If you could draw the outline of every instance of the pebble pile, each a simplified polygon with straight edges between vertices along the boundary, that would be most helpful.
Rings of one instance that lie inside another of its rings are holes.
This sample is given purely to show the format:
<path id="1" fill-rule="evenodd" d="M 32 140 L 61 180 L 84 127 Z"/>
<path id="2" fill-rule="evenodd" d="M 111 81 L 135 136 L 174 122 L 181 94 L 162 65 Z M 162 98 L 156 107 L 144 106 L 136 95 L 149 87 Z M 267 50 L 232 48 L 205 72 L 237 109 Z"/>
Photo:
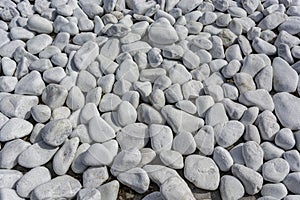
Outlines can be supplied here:
<path id="1" fill-rule="evenodd" d="M 300 194 L 300 43 L 300 0 L 50 0 L 0 0 L 0 158 L 0 200 L 30 199 L 35 200 L 59 199 L 96 200 L 117 200 L 119 188 L 127 186 L 137 193 L 144 194 L 143 200 L 196 200 L 191 185 L 206 191 L 219 190 L 222 200 L 237 200 L 246 196 L 253 196 L 261 200 L 300 200 Z M 150 182 L 158 184 L 159 190 L 148 194 Z"/>

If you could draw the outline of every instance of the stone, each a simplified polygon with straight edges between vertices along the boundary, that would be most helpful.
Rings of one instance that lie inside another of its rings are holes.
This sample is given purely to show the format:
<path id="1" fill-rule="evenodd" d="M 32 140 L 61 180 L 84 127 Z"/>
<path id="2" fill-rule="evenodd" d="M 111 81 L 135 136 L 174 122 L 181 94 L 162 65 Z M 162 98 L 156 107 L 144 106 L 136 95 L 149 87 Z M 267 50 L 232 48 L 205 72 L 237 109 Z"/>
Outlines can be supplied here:
<path id="1" fill-rule="evenodd" d="M 70 167 L 74 159 L 77 148 L 79 144 L 79 138 L 75 137 L 76 138 L 67 139 L 62 146 L 57 152 L 54 157 L 52 163 L 54 172 L 58 175 L 62 175 L 66 174 Z"/>
<path id="2" fill-rule="evenodd" d="M 37 105 L 39 101 L 37 96 L 28 96 L 15 94 L 11 94 L 2 98 L 0 102 L 0 112 L 4 114 L 6 116 L 12 118 L 16 117 L 19 118 L 24 119 L 28 119 L 30 116 L 30 111 L 33 106 Z"/>
<path id="3" fill-rule="evenodd" d="M 16 139 L 6 143 L 2 148 L 0 152 L 0 166 L 1 168 L 10 169 L 16 166 L 18 161 L 18 156 L 30 146 L 30 143 L 24 141 L 20 139 Z"/>
<path id="4" fill-rule="evenodd" d="M 261 189 L 263 185 L 263 177 L 257 172 L 249 168 L 239 164 L 234 164 L 231 169 L 233 175 L 239 179 L 242 183 L 244 186 L 245 190 L 247 194 L 252 195 L 257 194 Z"/>
<path id="5" fill-rule="evenodd" d="M 251 125 L 246 125 L 245 128 L 245 132 L 243 136 L 244 140 L 247 141 L 253 141 L 259 144 L 261 143 L 260 133 L 259 133 L 258 129 L 255 125 L 249 124 Z"/>
<path id="6" fill-rule="evenodd" d="M 267 90 L 263 89 L 256 89 L 258 90 L 248 91 L 240 95 L 239 100 L 242 104 L 249 106 L 254 106 L 258 107 L 260 111 L 266 110 L 273 111 L 274 109 L 274 104 L 271 96 L 268 92 Z"/>
<path id="7" fill-rule="evenodd" d="M 244 165 L 245 163 L 242 153 L 242 148 L 244 144 L 245 143 L 241 143 L 239 144 L 234 147 L 229 151 L 233 159 L 235 164 L 239 164 Z"/>
<path id="8" fill-rule="evenodd" d="M 198 155 L 190 155 L 185 159 L 184 176 L 197 187 L 201 189 L 210 190 L 215 190 L 218 188 L 220 179 L 220 175 L 219 170 L 217 166 L 213 160 L 207 157 L 202 156 Z"/>
<path id="9" fill-rule="evenodd" d="M 33 128 L 33 125 L 29 122 L 23 119 L 19 118 L 11 118 L 3 125 L 0 131 L 0 141 L 3 142 L 9 141 L 14 139 L 21 138 L 30 134 Z"/>
<path id="10" fill-rule="evenodd" d="M 32 199 L 61 198 L 73 198 L 81 188 L 82 187 L 79 181 L 72 177 L 68 175 L 62 175 L 64 176 L 59 176 L 37 187 L 32 191 L 31 196 Z"/>
<path id="11" fill-rule="evenodd" d="M 293 92 L 296 90 L 298 82 L 298 75 L 296 71 L 292 68 L 291 67 L 286 61 L 279 57 L 276 57 L 273 61 L 272 65 L 273 69 L 274 78 L 273 79 L 273 86 L 275 91 L 280 92 Z M 284 73 L 284 77 L 283 75 Z"/>
<path id="12" fill-rule="evenodd" d="M 1 180 L 0 188 L 9 188 L 14 189 L 18 181 L 23 175 L 22 173 L 16 170 L 14 170 L 0 169 L 0 177 L 2 181 Z"/>
<path id="13" fill-rule="evenodd" d="M 95 60 L 99 53 L 99 47 L 96 43 L 92 41 L 87 41 L 89 42 L 84 43 L 80 49 L 76 52 L 73 58 L 73 63 L 75 68 L 79 70 L 83 70 L 85 69 Z"/>
<path id="14" fill-rule="evenodd" d="M 214 135 L 214 131 L 212 126 L 206 125 L 200 129 L 194 136 L 194 141 L 195 139 L 197 149 L 204 155 L 210 155 L 213 153 L 214 149 L 215 140 Z"/>
<path id="15" fill-rule="evenodd" d="M 117 112 L 117 116 L 118 122 L 121 126 L 125 126 L 131 124 L 135 122 L 137 118 L 137 113 L 134 107 L 127 101 L 124 101 L 120 103 L 118 108 L 116 112 Z"/>
<path id="16" fill-rule="evenodd" d="M 35 14 L 30 17 L 29 18 L 27 22 L 27 27 L 31 30 L 40 33 L 51 33 L 53 30 L 52 22 L 45 18 L 40 16 L 40 15 Z"/>
<path id="17" fill-rule="evenodd" d="M 71 133 L 72 129 L 72 127 L 71 122 L 67 119 L 61 119 L 57 120 L 51 121 L 50 122 L 46 124 L 44 128 L 42 128 L 41 133 L 43 139 L 45 143 L 49 144 L 47 145 L 57 146 L 61 145 Z"/>
<path id="18" fill-rule="evenodd" d="M 138 165 L 141 161 L 142 157 L 141 152 L 136 147 L 134 148 L 120 151 L 115 158 L 113 162 L 110 170 L 113 175 L 116 176 L 123 172 L 125 172 L 138 166 Z"/>
<path id="19" fill-rule="evenodd" d="M 291 151 L 287 151 L 283 153 L 283 158 L 289 163 L 290 169 L 291 171 L 296 172 L 300 171 L 300 153 L 296 150 L 289 150 Z"/>
<path id="20" fill-rule="evenodd" d="M 112 180 L 114 181 L 111 181 L 98 187 L 97 190 L 99 190 L 101 194 L 101 199 L 114 200 L 116 200 L 117 199 L 120 185 L 118 181 L 116 180 Z"/>
<path id="21" fill-rule="evenodd" d="M 42 95 L 42 101 L 52 109 L 62 106 L 64 104 L 68 94 L 68 92 L 63 86 L 56 84 L 50 84 L 43 90 Z"/>
<path id="22" fill-rule="evenodd" d="M 0 194 L 1 198 L 7 200 L 5 199 L 9 200 L 7 199 L 12 200 L 23 200 L 25 199 L 21 198 L 20 197 L 16 192 L 15 190 L 8 188 L 1 188 L 0 190 Z"/>
<path id="23" fill-rule="evenodd" d="M 120 63 L 120 64 L 117 70 L 116 75 L 116 79 L 119 80 L 126 80 L 130 82 L 134 82 L 138 80 L 139 76 L 139 72 L 137 64 L 132 60 L 131 59 L 127 59 Z"/>
<path id="24" fill-rule="evenodd" d="M 264 163 L 262 167 L 262 175 L 264 179 L 265 180 L 273 183 L 277 183 L 283 181 L 288 174 L 290 170 L 290 168 L 288 162 L 281 158 L 275 158 Z"/>
<path id="25" fill-rule="evenodd" d="M 171 177 L 166 180 L 160 187 L 161 195 L 163 199 L 170 200 L 178 200 L 184 198 L 188 200 L 195 200 L 195 198 L 189 187 L 187 185 L 181 178 L 174 176 L 176 177 Z"/>
<path id="26" fill-rule="evenodd" d="M 284 92 L 280 92 L 282 93 L 278 93 L 273 96 L 273 100 L 275 105 L 275 111 L 276 115 L 283 126 L 292 130 L 297 130 L 300 126 L 300 124 L 298 124 L 298 119 L 300 116 L 298 116 L 298 106 L 297 106 L 300 101 L 298 98 L 291 94 Z M 290 113 L 287 116 L 286 113 Z"/>
<path id="27" fill-rule="evenodd" d="M 189 132 L 183 131 L 174 137 L 173 142 L 173 146 L 172 144 L 173 150 L 177 151 L 183 155 L 188 155 L 194 153 L 196 149 L 196 144 L 192 134 Z"/>
<path id="28" fill-rule="evenodd" d="M 284 180 L 283 181 L 284 185 L 286 186 L 289 191 L 295 194 L 299 194 L 299 191 L 297 189 L 297 185 L 299 184 L 300 180 L 300 172 L 294 172 L 289 174 L 288 174 Z"/>
<path id="29" fill-rule="evenodd" d="M 168 106 L 164 106 L 161 111 L 162 114 L 165 118 L 172 128 L 174 132 L 178 133 L 182 131 L 193 132 L 197 131 L 200 128 L 204 125 L 204 121 L 200 118 L 194 116 L 180 110 L 176 109 L 170 105 L 166 105 Z"/>
<path id="30" fill-rule="evenodd" d="M 275 144 L 279 147 L 285 150 L 289 150 L 293 148 L 296 143 L 294 136 L 294 134 L 291 130 L 287 128 L 284 128 L 280 130 L 276 133 L 275 140 Z"/>
<path id="31" fill-rule="evenodd" d="M 51 115 L 51 110 L 48 106 L 39 104 L 40 105 L 33 106 L 31 109 L 31 114 L 35 121 L 39 123 L 44 123 L 50 119 Z"/>
<path id="32" fill-rule="evenodd" d="M 18 195 L 24 198 L 28 198 L 30 195 L 31 191 L 32 191 L 38 186 L 47 182 L 51 180 L 51 175 L 49 170 L 45 167 L 35 167 L 22 176 L 16 185 L 16 191 Z"/>
<path id="33" fill-rule="evenodd" d="M 280 183 L 275 183 L 277 184 L 267 184 L 263 185 L 261 192 L 262 195 L 265 196 L 269 196 L 273 197 L 277 199 L 281 199 L 285 197 L 286 195 L 287 197 L 288 192 L 284 184 Z"/>
<path id="34" fill-rule="evenodd" d="M 143 193 L 148 190 L 150 182 L 150 180 L 148 176 L 146 171 L 141 168 L 133 168 L 125 172 L 121 173 L 117 176 L 117 179 L 123 184 L 131 188 L 135 191 L 139 193 Z"/>
<path id="35" fill-rule="evenodd" d="M 85 170 L 82 176 L 83 180 L 83 187 L 88 188 L 96 188 L 103 184 L 109 177 L 108 171 L 106 166 L 102 167 L 91 167 L 86 170 L 86 172 Z"/>
<path id="36" fill-rule="evenodd" d="M 19 80 L 17 84 L 16 83 L 15 92 L 17 94 L 36 95 L 41 95 L 45 86 L 45 84 L 39 72 L 37 71 L 33 71 L 31 72 Z"/>
<path id="37" fill-rule="evenodd" d="M 155 43 L 165 45 L 174 43 L 179 39 L 177 34 L 175 30 L 171 25 L 169 21 L 165 18 L 159 18 L 153 23 L 149 26 L 148 35 L 150 40 Z"/>
<path id="38" fill-rule="evenodd" d="M 244 132 L 244 126 L 241 122 L 234 120 L 230 120 L 230 121 L 223 123 L 221 123 L 217 124 L 214 128 L 214 132 L 216 143 L 225 148 L 226 148 L 232 145 L 240 139 L 238 138 L 241 138 Z"/>
<path id="39" fill-rule="evenodd" d="M 213 157 L 213 161 L 214 160 L 221 171 L 229 171 L 234 162 L 230 154 L 225 148 L 219 146 L 214 149 Z"/>
<path id="40" fill-rule="evenodd" d="M 101 195 L 100 191 L 94 188 L 83 188 L 85 189 L 81 189 L 77 194 L 77 199 L 80 200 L 88 200 L 86 199 L 94 200 L 101 199 Z"/>
<path id="41" fill-rule="evenodd" d="M 254 81 L 250 75 L 246 73 L 240 72 L 242 73 L 238 73 L 233 76 L 234 82 L 238 89 L 241 94 L 246 92 L 249 91 L 254 91 L 256 88 Z"/>
<path id="42" fill-rule="evenodd" d="M 151 124 L 149 127 L 149 134 L 151 141 L 151 146 L 154 151 L 159 152 L 166 150 L 171 150 L 173 139 L 173 134 L 171 128 L 167 126 L 158 124 Z"/>
<path id="43" fill-rule="evenodd" d="M 224 199 L 239 199 L 243 197 L 245 192 L 242 184 L 238 179 L 233 176 L 227 175 L 223 175 L 220 181 L 220 194 L 223 200 Z"/>
<path id="44" fill-rule="evenodd" d="M 81 158 L 83 160 L 81 161 L 84 165 L 89 166 L 98 166 L 107 165 L 111 164 L 113 160 L 117 153 L 118 145 L 117 147 L 117 142 L 114 140 L 110 140 L 110 141 L 103 143 L 96 143 L 91 145 L 83 154 Z"/>
<path id="45" fill-rule="evenodd" d="M 260 22 L 258 25 L 262 30 L 270 30 L 274 29 L 280 25 L 282 23 L 288 18 L 286 14 L 279 12 L 275 12 L 268 15 L 262 20 Z"/>
<path id="46" fill-rule="evenodd" d="M 281 149 L 275 145 L 269 142 L 263 142 L 261 145 L 262 150 L 263 148 L 264 154 L 264 160 L 271 160 L 275 158 L 279 158 L 282 157 L 282 156 L 284 152 L 285 151 Z"/>
<path id="47" fill-rule="evenodd" d="M 222 103 L 217 103 L 210 107 L 206 113 L 205 118 L 206 124 L 212 126 L 214 126 L 220 123 L 224 123 L 228 121 L 228 117 L 227 117 L 225 109 Z"/>
<path id="48" fill-rule="evenodd" d="M 263 164 L 263 158 L 264 152 L 262 148 L 261 148 L 259 144 L 253 141 L 249 141 L 245 143 L 242 148 L 242 153 L 245 163 L 247 167 L 252 169 L 256 171 L 260 169 L 260 168 Z"/>
<path id="49" fill-rule="evenodd" d="M 48 35 L 44 34 L 40 34 L 40 35 L 35 36 L 29 40 L 27 41 L 26 46 L 29 53 L 34 54 L 40 53 L 43 50 L 52 43 L 53 39 Z"/>
<path id="50" fill-rule="evenodd" d="M 19 155 L 18 160 L 18 164 L 24 167 L 29 168 L 33 168 L 46 164 L 54 155 L 57 151 L 58 151 L 59 147 L 53 147 L 49 145 L 48 145 L 42 141 L 38 141 L 40 142 L 35 143 L 29 147 Z"/>
<path id="51" fill-rule="evenodd" d="M 128 149 L 136 147 L 139 149 L 145 147 L 149 140 L 149 137 L 148 126 L 143 123 L 132 123 L 134 124 L 130 124 L 122 128 L 117 134 L 116 138 L 122 150 L 123 149 Z"/>

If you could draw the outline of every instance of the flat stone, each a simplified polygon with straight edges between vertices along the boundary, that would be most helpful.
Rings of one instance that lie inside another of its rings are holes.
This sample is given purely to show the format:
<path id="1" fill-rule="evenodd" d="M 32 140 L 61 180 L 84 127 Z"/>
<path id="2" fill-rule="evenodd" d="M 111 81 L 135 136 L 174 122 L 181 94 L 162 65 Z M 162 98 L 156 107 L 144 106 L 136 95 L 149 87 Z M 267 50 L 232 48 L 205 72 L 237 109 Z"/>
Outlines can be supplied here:
<path id="1" fill-rule="evenodd" d="M 68 94 L 68 92 L 63 86 L 56 84 L 50 84 L 43 90 L 42 97 L 42 101 L 51 108 L 56 108 L 61 106 L 64 104 Z"/>
<path id="2" fill-rule="evenodd" d="M 276 115 L 283 126 L 292 130 L 296 130 L 300 128 L 300 122 L 299 124 L 300 117 L 299 112 L 300 112 L 298 104 L 300 104 L 300 99 L 291 94 L 284 92 L 280 92 L 282 93 L 278 93 L 273 96 L 273 100 L 275 105 L 275 111 Z M 290 113 L 287 116 L 286 113 Z"/>
<path id="3" fill-rule="evenodd" d="M 24 167 L 28 168 L 32 168 L 46 164 L 54 155 L 57 151 L 58 151 L 59 147 L 53 147 L 48 145 L 42 141 L 41 141 L 34 144 L 29 147 L 19 155 L 18 160 L 18 164 Z"/>
<path id="4" fill-rule="evenodd" d="M 82 187 L 79 181 L 72 177 L 68 175 L 62 175 L 64 176 L 59 176 L 37 187 L 32 191 L 31 196 L 32 199 L 38 199 L 57 198 L 73 198 L 81 188 Z"/>
<path id="5" fill-rule="evenodd" d="M 193 132 L 197 131 L 200 128 L 204 125 L 204 123 L 203 119 L 196 117 L 180 110 L 176 109 L 170 105 L 166 105 L 168 106 L 164 106 L 161 111 L 162 114 L 165 118 L 172 128 L 174 132 L 178 133 L 182 131 Z"/>
<path id="6" fill-rule="evenodd" d="M 291 171 L 296 172 L 300 171 L 300 153 L 296 150 L 289 150 L 291 151 L 287 151 L 283 153 L 283 158 L 289 163 L 290 169 Z"/>
<path id="7" fill-rule="evenodd" d="M 155 22 L 151 24 L 148 31 L 149 35 L 148 35 L 150 40 L 155 43 L 165 45 L 174 43 L 178 40 L 178 36 L 175 30 L 171 25 L 169 21 L 165 18 L 160 18 L 155 21 Z"/>
<path id="8" fill-rule="evenodd" d="M 242 148 L 242 152 L 243 156 L 246 166 L 256 171 L 262 166 L 263 162 L 263 156 L 264 152 L 262 148 L 261 148 L 259 144 L 253 141 L 249 141 L 245 143 Z"/>
<path id="9" fill-rule="evenodd" d="M 286 61 L 279 57 L 276 57 L 273 61 L 272 65 L 273 69 L 273 75 L 274 73 L 273 82 L 273 86 L 275 91 L 280 92 L 293 92 L 296 90 L 298 83 L 299 78 L 297 73 Z"/>
<path id="10" fill-rule="evenodd" d="M 210 155 L 213 153 L 214 149 L 215 142 L 214 131 L 213 127 L 208 125 L 206 125 L 200 129 L 194 136 L 194 141 L 195 139 L 197 149 L 204 155 Z"/>
<path id="11" fill-rule="evenodd" d="M 45 84 L 39 72 L 37 71 L 33 71 L 31 72 L 19 80 L 20 81 L 16 84 L 15 91 L 16 94 L 37 95 L 41 95 L 45 86 Z"/>
<path id="12" fill-rule="evenodd" d="M 261 110 L 268 110 L 273 111 L 274 109 L 274 104 L 271 96 L 267 90 L 263 89 L 259 89 L 252 91 L 248 91 L 240 95 L 239 100 L 239 102 L 243 103 L 244 105 L 251 106 L 256 106 Z"/>
<path id="13" fill-rule="evenodd" d="M 117 180 L 113 180 L 113 181 L 107 183 L 97 188 L 100 191 L 101 195 L 101 199 L 114 200 L 116 200 L 117 199 L 120 186 L 119 182 Z"/>
<path id="14" fill-rule="evenodd" d="M 263 148 L 264 154 L 264 160 L 269 161 L 267 160 L 271 160 L 273 159 L 282 157 L 282 156 L 284 152 L 284 150 L 283 150 L 272 143 L 270 142 L 263 142 L 261 145 L 262 150 Z"/>
<path id="15" fill-rule="evenodd" d="M 23 197 L 24 198 L 28 198 L 30 195 L 31 191 L 37 187 L 38 186 L 47 182 L 51 180 L 51 175 L 49 170 L 45 167 L 37 167 L 32 169 L 22 176 L 20 180 L 17 182 L 16 186 L 16 190 L 19 196 Z"/>
<path id="16" fill-rule="evenodd" d="M 233 176 L 227 175 L 223 175 L 220 182 L 220 192 L 222 199 L 239 199 L 243 197 L 245 192 L 242 184 L 238 179 Z"/>
<path id="17" fill-rule="evenodd" d="M 62 146 L 55 155 L 53 159 L 53 164 L 52 162 L 54 172 L 58 175 L 64 175 L 69 169 L 74 159 L 77 148 L 79 144 L 79 138 L 76 137 L 69 140 L 67 139 Z"/>
<path id="18" fill-rule="evenodd" d="M 42 51 L 43 50 L 52 43 L 53 39 L 48 35 L 44 34 L 40 34 L 40 35 L 35 36 L 29 40 L 27 41 L 26 45 L 28 52 L 32 54 L 36 54 Z"/>
<path id="19" fill-rule="evenodd" d="M 14 189 L 6 188 L 1 188 L 0 191 L 0 195 L 2 199 L 17 200 L 23 200 L 25 199 L 21 198 L 20 197 L 16 192 Z"/>
<path id="20" fill-rule="evenodd" d="M 135 191 L 139 193 L 143 193 L 148 190 L 150 184 L 150 180 L 146 172 L 141 168 L 134 168 L 122 173 L 120 173 L 117 177 L 117 179 L 123 184 L 131 188 Z"/>
<path id="21" fill-rule="evenodd" d="M 50 122 L 46 124 L 44 128 L 41 130 L 41 134 L 44 141 L 48 144 L 54 146 L 58 146 L 62 144 L 71 133 L 72 129 L 72 126 L 69 120 L 67 119 L 60 119 L 58 120 L 50 121 Z"/>
<path id="22" fill-rule="evenodd" d="M 205 121 L 207 125 L 214 126 L 220 123 L 226 123 L 228 121 L 228 117 L 227 117 L 225 109 L 222 103 L 217 103 L 210 107 L 206 113 L 205 117 Z"/>
<path id="23" fill-rule="evenodd" d="M 101 199 L 101 195 L 100 191 L 94 188 L 83 188 L 85 189 L 81 189 L 77 194 L 77 199 L 80 200 L 87 200 L 85 199 L 94 200 Z"/>
<path id="24" fill-rule="evenodd" d="M 275 144 L 279 147 L 285 150 L 289 150 L 293 148 L 295 146 L 296 142 L 294 137 L 294 133 L 289 129 L 288 128 L 284 128 L 282 129 L 276 133 L 275 140 Z"/>
<path id="25" fill-rule="evenodd" d="M 250 194 L 251 195 L 257 194 L 261 189 L 263 184 L 263 177 L 257 172 L 251 169 L 239 164 L 234 164 L 232 167 L 232 174 L 240 180 L 243 184 L 245 188 L 246 193 Z"/>
<path id="26" fill-rule="evenodd" d="M 283 182 L 289 191 L 295 194 L 300 194 L 300 193 L 297 188 L 298 188 L 297 185 L 299 185 L 300 181 L 300 172 L 294 172 L 289 174 L 288 174 L 284 180 L 283 181 Z"/>
<path id="27" fill-rule="evenodd" d="M 117 134 L 116 138 L 122 150 L 123 149 L 128 149 L 136 147 L 139 149 L 145 147 L 149 140 L 149 137 L 148 126 L 143 123 L 133 123 L 135 124 L 130 124 L 122 128 Z"/>
<path id="28" fill-rule="evenodd" d="M 18 156 L 30 146 L 30 143 L 26 142 L 21 139 L 16 139 L 6 143 L 2 148 L 0 152 L 0 166 L 1 168 L 10 169 L 14 167 L 17 163 L 18 159 Z"/>
<path id="29" fill-rule="evenodd" d="M 0 176 L 1 180 L 2 180 L 0 184 L 0 188 L 9 188 L 14 189 L 17 182 L 23 175 L 22 173 L 16 170 L 14 170 L 0 169 Z"/>
<path id="30" fill-rule="evenodd" d="M 190 181 L 197 187 L 201 189 L 210 190 L 215 190 L 218 188 L 220 179 L 219 169 L 213 160 L 207 157 L 202 156 L 198 155 L 190 155 L 185 159 L 184 176 Z"/>
<path id="31" fill-rule="evenodd" d="M 106 166 L 102 167 L 91 167 L 86 170 L 83 174 L 82 179 L 83 177 L 83 187 L 88 188 L 94 188 L 98 187 L 104 183 L 109 177 L 108 171 Z"/>
<path id="32" fill-rule="evenodd" d="M 47 19 L 40 16 L 36 14 L 37 15 L 33 15 L 28 19 L 27 24 L 27 26 L 30 30 L 35 31 L 39 33 L 51 33 L 53 31 L 53 27 L 51 21 L 47 20 Z"/>
<path id="33" fill-rule="evenodd" d="M 15 94 L 11 94 L 2 98 L 0 102 L 0 110 L 5 116 L 10 117 L 15 117 L 23 119 L 26 119 L 30 117 L 30 111 L 33 106 L 37 105 L 39 101 L 37 96 L 27 96 Z"/>
<path id="34" fill-rule="evenodd" d="M 221 123 L 217 124 L 214 128 L 214 133 L 216 141 L 219 145 L 225 148 L 226 148 L 232 145 L 236 142 L 242 137 L 244 130 L 244 126 L 241 122 L 234 120 L 230 120 L 230 121 L 223 123 Z"/>
<path id="35" fill-rule="evenodd" d="M 149 134 L 151 141 L 151 146 L 154 151 L 159 152 L 166 150 L 171 150 L 173 139 L 173 134 L 171 128 L 167 126 L 158 124 L 151 124 L 149 127 Z"/>
<path id="36" fill-rule="evenodd" d="M 281 158 L 277 158 L 273 159 L 264 163 L 262 167 L 262 173 L 264 180 L 274 183 L 276 183 L 280 182 L 285 179 L 285 178 L 288 174 L 290 170 L 290 168 L 288 162 Z"/>
<path id="37" fill-rule="evenodd" d="M 284 184 L 280 183 L 275 183 L 277 184 L 267 184 L 263 185 L 261 192 L 262 195 L 265 196 L 269 196 L 273 197 L 277 199 L 283 199 L 286 195 L 287 197 L 288 192 Z"/>
<path id="38" fill-rule="evenodd" d="M 92 41 L 87 41 L 89 42 L 84 43 L 81 48 L 77 51 L 73 58 L 73 63 L 76 68 L 76 69 L 81 70 L 85 69 L 95 60 L 99 53 L 99 47 L 96 43 Z"/>
<path id="39" fill-rule="evenodd" d="M 21 138 L 30 134 L 33 128 L 33 125 L 29 122 L 23 119 L 17 118 L 12 118 L 6 122 L 3 126 L 0 131 L 0 141 L 3 142 L 19 138 Z"/>
<path id="40" fill-rule="evenodd" d="M 224 148 L 219 146 L 214 149 L 213 157 L 213 161 L 214 160 L 221 171 L 229 171 L 234 162 L 231 156 L 231 154 Z"/>
<path id="41" fill-rule="evenodd" d="M 134 107 L 128 101 L 124 101 L 120 103 L 118 108 L 116 112 L 117 112 L 117 116 L 118 122 L 121 126 L 125 126 L 130 124 L 135 123 L 135 122 L 137 118 L 137 113 Z"/>
<path id="42" fill-rule="evenodd" d="M 111 126 L 102 118 L 99 116 L 94 116 L 88 123 L 88 129 L 90 138 L 96 142 L 104 142 L 109 140 L 115 137 L 115 132 Z"/>

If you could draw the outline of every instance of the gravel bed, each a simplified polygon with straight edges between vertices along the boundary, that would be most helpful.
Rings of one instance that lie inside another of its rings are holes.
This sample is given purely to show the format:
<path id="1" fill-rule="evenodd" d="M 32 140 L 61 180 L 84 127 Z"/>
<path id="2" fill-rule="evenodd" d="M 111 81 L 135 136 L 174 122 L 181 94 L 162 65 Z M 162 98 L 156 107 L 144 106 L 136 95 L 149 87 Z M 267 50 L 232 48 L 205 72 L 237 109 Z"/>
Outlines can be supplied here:
<path id="1" fill-rule="evenodd" d="M 40 200 L 58 199 L 93 200 L 239 200 L 278 200 L 300 200 L 300 90 L 300 0 L 0 0 L 0 200 L 19 200 L 23 199 Z"/>

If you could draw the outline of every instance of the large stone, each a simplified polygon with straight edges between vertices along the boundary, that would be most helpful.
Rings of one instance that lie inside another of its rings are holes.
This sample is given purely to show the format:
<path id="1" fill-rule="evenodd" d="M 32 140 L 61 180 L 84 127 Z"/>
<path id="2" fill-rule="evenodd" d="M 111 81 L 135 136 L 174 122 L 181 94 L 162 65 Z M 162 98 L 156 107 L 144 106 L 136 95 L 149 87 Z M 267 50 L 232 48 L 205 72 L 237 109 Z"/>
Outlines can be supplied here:
<path id="1" fill-rule="evenodd" d="M 149 39 L 153 42 L 161 45 L 165 45 L 174 43 L 179 39 L 177 33 L 170 23 L 166 18 L 159 18 L 153 23 L 151 25 L 148 30 L 149 34 Z"/>

